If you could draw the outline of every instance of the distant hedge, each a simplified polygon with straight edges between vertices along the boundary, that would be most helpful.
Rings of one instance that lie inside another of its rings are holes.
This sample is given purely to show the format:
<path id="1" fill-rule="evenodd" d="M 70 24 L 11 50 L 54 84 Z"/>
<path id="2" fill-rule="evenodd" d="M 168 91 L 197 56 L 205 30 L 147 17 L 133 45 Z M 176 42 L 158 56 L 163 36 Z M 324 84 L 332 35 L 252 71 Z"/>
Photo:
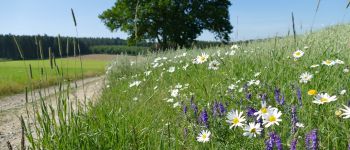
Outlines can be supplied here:
<path id="1" fill-rule="evenodd" d="M 142 55 L 147 54 L 150 50 L 150 48 L 149 47 L 133 46 L 115 45 L 100 45 L 96 46 L 91 46 L 90 49 L 91 53 L 98 54 L 120 54 L 137 55 Z"/>

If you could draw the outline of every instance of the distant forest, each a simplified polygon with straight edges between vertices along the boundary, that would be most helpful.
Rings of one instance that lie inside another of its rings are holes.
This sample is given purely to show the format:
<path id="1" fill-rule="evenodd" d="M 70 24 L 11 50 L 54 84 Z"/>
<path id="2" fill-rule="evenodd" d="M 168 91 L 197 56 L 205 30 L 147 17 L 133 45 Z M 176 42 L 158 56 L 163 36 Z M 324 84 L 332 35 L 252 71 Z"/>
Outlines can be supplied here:
<path id="1" fill-rule="evenodd" d="M 129 47 L 126 40 L 118 38 L 83 38 L 63 37 L 59 37 L 61 38 L 46 35 L 42 36 L 12 35 L 0 35 L 0 58 L 11 59 L 16 60 L 21 58 L 20 54 L 17 49 L 14 39 L 16 39 L 23 53 L 24 59 L 40 59 L 41 57 L 45 58 L 49 58 L 49 49 L 51 49 L 51 55 L 54 57 L 63 57 L 78 55 L 79 54 L 77 46 L 74 52 L 74 41 L 79 41 L 80 53 L 83 54 L 93 54 L 97 53 L 118 54 L 125 53 L 123 54 L 137 55 L 138 53 L 143 54 L 148 51 L 155 50 L 157 49 L 156 44 L 152 43 L 142 42 L 138 43 L 137 46 Z M 193 47 L 202 48 L 221 45 L 221 42 L 212 42 L 198 41 L 192 45 Z M 61 47 L 61 55 L 59 49 L 59 44 Z"/>

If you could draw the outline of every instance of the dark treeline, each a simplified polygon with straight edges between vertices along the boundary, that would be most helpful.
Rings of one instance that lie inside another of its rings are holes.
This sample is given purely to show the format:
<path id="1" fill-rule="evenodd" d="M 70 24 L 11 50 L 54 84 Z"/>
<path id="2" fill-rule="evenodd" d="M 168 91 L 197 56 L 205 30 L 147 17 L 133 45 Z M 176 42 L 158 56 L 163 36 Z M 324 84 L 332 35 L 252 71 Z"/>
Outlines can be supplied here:
<path id="1" fill-rule="evenodd" d="M 0 58 L 13 59 L 19 59 L 21 58 L 14 40 L 15 37 L 22 50 L 25 59 L 39 59 L 42 55 L 44 58 L 48 58 L 49 52 L 49 47 L 52 51 L 52 54 L 56 57 L 60 57 L 59 48 L 59 44 L 61 47 L 63 57 L 70 56 L 74 56 L 74 41 L 79 41 L 80 53 L 83 54 L 91 54 L 90 48 L 91 46 L 100 45 L 125 45 L 128 43 L 124 40 L 119 38 L 81 38 L 63 37 L 59 37 L 61 38 L 46 35 L 42 36 L 26 36 L 0 35 Z M 40 54 L 39 46 L 41 44 L 42 52 Z M 76 55 L 78 55 L 78 49 L 76 46 Z M 68 45 L 68 51 L 66 50 Z M 60 45 L 59 43 L 60 40 Z"/>

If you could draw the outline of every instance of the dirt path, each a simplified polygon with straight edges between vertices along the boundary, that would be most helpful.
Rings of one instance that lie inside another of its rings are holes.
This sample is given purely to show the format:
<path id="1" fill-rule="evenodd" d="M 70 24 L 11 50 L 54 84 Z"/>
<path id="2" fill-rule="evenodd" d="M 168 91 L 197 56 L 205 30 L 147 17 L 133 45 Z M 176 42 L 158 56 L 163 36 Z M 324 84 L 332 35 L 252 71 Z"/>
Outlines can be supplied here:
<path id="1" fill-rule="evenodd" d="M 6 141 L 10 141 L 14 149 L 17 149 L 20 143 L 21 139 L 21 125 L 19 119 L 20 115 L 26 116 L 26 105 L 31 105 L 31 103 L 26 104 L 25 99 L 26 96 L 25 93 L 19 94 L 7 97 L 0 98 L 0 149 L 7 149 Z M 73 88 L 72 92 L 70 94 L 71 99 L 76 99 L 83 100 L 85 92 L 86 100 L 92 101 L 96 100 L 100 93 L 104 85 L 104 76 L 99 77 L 95 77 L 84 79 L 84 90 L 83 88 L 83 84 L 82 80 L 76 81 L 77 89 Z M 53 86 L 46 88 L 33 91 L 33 100 L 34 102 L 39 100 L 39 90 L 45 97 L 45 101 L 50 102 L 50 104 L 55 105 L 55 99 L 56 95 L 55 94 L 59 86 Z M 75 87 L 75 82 L 71 82 L 71 87 Z M 32 98 L 28 101 L 32 102 Z"/>

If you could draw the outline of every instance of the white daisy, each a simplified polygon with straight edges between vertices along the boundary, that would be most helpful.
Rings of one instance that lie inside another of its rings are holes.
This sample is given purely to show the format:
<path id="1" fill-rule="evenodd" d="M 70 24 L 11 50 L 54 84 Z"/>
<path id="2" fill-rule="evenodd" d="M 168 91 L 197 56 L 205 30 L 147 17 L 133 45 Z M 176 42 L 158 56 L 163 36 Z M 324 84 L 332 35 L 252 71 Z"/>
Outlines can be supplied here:
<path id="1" fill-rule="evenodd" d="M 237 85 L 233 84 L 232 84 L 228 86 L 228 89 L 233 90 L 237 88 Z"/>
<path id="2" fill-rule="evenodd" d="M 298 122 L 297 121 L 296 126 L 300 128 L 304 128 L 304 124 L 302 123 Z"/>
<path id="3" fill-rule="evenodd" d="M 344 64 L 344 61 L 337 59 L 334 61 L 336 64 Z"/>
<path id="4" fill-rule="evenodd" d="M 257 116 L 257 120 L 258 120 L 269 112 L 269 110 L 273 110 L 278 108 L 270 107 L 272 106 L 266 107 L 266 101 L 262 101 L 261 104 L 261 109 L 257 112 L 254 113 L 255 116 Z"/>
<path id="5" fill-rule="evenodd" d="M 216 70 L 220 68 L 218 67 L 220 64 L 218 61 L 214 60 L 210 62 L 209 65 L 208 69 L 212 70 Z"/>
<path id="6" fill-rule="evenodd" d="M 173 73 L 175 71 L 175 67 L 169 67 L 168 72 Z"/>
<path id="7" fill-rule="evenodd" d="M 183 70 L 187 70 L 187 68 L 189 65 L 187 62 L 182 68 Z"/>
<path id="8" fill-rule="evenodd" d="M 209 141 L 210 139 L 211 132 L 207 130 L 204 130 L 200 132 L 197 138 L 197 141 L 200 142 L 204 143 Z"/>
<path id="9" fill-rule="evenodd" d="M 318 94 L 315 98 L 313 102 L 313 103 L 320 104 L 328 103 L 334 101 L 338 100 L 337 99 L 335 95 L 333 96 L 331 96 L 326 93 L 320 93 L 322 94 Z"/>
<path id="10" fill-rule="evenodd" d="M 350 118 L 350 108 L 348 106 L 344 105 L 343 104 L 344 108 L 345 109 L 340 109 L 344 112 L 340 115 L 343 116 L 344 119 L 346 119 Z"/>
<path id="11" fill-rule="evenodd" d="M 303 56 L 304 54 L 304 52 L 300 50 L 296 50 L 293 54 L 293 56 L 296 60 L 297 59 Z"/>
<path id="12" fill-rule="evenodd" d="M 350 69 L 347 68 L 343 69 L 344 74 L 345 73 L 348 73 L 350 71 L 348 70 Z"/>
<path id="13" fill-rule="evenodd" d="M 258 77 L 261 73 L 262 72 L 258 72 L 254 74 L 254 77 Z"/>
<path id="14" fill-rule="evenodd" d="M 315 65 L 311 65 L 310 68 L 314 68 L 319 67 L 319 64 L 313 64 Z"/>
<path id="15" fill-rule="evenodd" d="M 344 95 L 346 92 L 346 90 L 342 90 L 341 92 L 340 90 L 340 95 Z"/>
<path id="16" fill-rule="evenodd" d="M 130 82 L 129 87 L 133 87 L 136 86 L 136 87 L 140 85 L 141 81 L 135 81 L 131 83 Z"/>
<path id="17" fill-rule="evenodd" d="M 231 56 L 235 55 L 236 51 L 234 50 L 233 50 L 229 53 L 227 54 Z"/>
<path id="18" fill-rule="evenodd" d="M 310 81 L 313 77 L 313 75 L 307 72 L 303 73 L 302 73 L 299 78 L 300 78 L 300 83 L 306 83 Z"/>
<path id="19" fill-rule="evenodd" d="M 180 104 L 181 103 L 177 102 L 173 104 L 173 108 L 175 108 L 180 106 Z"/>
<path id="20" fill-rule="evenodd" d="M 195 60 L 195 64 L 201 64 L 205 62 L 206 62 L 209 57 L 209 55 L 205 53 L 200 54 L 202 55 L 197 56 Z"/>
<path id="21" fill-rule="evenodd" d="M 331 60 L 326 60 L 322 62 L 323 65 L 332 66 L 336 64 L 335 61 Z"/>
<path id="22" fill-rule="evenodd" d="M 226 117 L 228 120 L 225 121 L 230 124 L 231 124 L 230 129 L 232 129 L 234 127 L 243 127 L 244 124 L 243 124 L 246 120 L 244 116 L 242 116 L 243 114 L 243 112 L 239 112 L 236 110 L 237 111 L 232 111 L 228 113 Z"/>
<path id="23" fill-rule="evenodd" d="M 182 87 L 182 85 L 178 83 L 175 87 L 177 89 L 181 89 Z"/>
<path id="24" fill-rule="evenodd" d="M 174 99 L 173 98 L 169 98 L 168 100 L 167 98 L 167 102 L 172 103 L 174 102 Z"/>
<path id="25" fill-rule="evenodd" d="M 174 89 L 170 91 L 171 93 L 172 98 L 173 97 L 177 97 L 179 94 L 179 89 Z"/>
<path id="26" fill-rule="evenodd" d="M 145 76 L 149 76 L 151 72 L 152 71 L 148 71 L 144 72 Z"/>
<path id="27" fill-rule="evenodd" d="M 278 112 L 278 109 L 270 109 L 267 114 L 263 116 L 263 125 L 264 123 L 266 128 L 270 126 L 275 124 L 278 125 L 279 125 L 279 122 L 283 120 L 281 119 L 280 118 L 282 114 L 279 110 Z"/>
<path id="28" fill-rule="evenodd" d="M 239 47 L 239 46 L 235 44 L 231 46 L 231 49 L 238 49 Z"/>
<path id="29" fill-rule="evenodd" d="M 247 136 L 251 138 L 261 134 L 262 128 L 260 127 L 260 123 L 256 123 L 253 122 L 249 123 L 250 124 L 245 126 L 247 127 L 244 128 L 245 133 L 244 131 L 243 135 L 246 136 Z"/>

